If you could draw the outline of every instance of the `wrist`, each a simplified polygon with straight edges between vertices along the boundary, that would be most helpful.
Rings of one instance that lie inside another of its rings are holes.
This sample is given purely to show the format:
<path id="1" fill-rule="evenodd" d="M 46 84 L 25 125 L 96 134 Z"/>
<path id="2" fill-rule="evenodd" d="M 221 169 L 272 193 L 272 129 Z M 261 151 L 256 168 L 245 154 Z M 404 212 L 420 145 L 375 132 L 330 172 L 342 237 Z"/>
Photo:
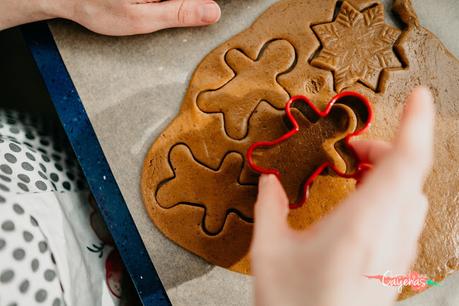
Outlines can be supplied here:
<path id="1" fill-rule="evenodd" d="M 50 0 L 1 0 L 0 3 L 0 21 L 0 30 L 31 22 L 50 19 L 61 16 L 59 12 L 63 12 L 63 4 L 67 0 L 60 0 L 56 1 Z"/>
<path id="2" fill-rule="evenodd" d="M 70 2 L 69 0 L 33 0 L 30 2 L 35 2 L 36 9 L 36 17 L 40 19 L 37 20 L 46 20 L 56 18 L 65 18 L 68 13 L 68 9 L 65 7 L 69 6 Z"/>

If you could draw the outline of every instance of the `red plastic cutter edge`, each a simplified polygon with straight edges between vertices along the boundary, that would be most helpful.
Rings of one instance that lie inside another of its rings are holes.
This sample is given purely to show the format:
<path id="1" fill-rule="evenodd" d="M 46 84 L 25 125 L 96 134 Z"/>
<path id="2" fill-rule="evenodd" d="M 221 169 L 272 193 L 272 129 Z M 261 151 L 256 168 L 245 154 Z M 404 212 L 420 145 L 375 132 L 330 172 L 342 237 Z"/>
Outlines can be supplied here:
<path id="1" fill-rule="evenodd" d="M 255 149 L 262 147 L 274 146 L 288 139 L 299 131 L 299 125 L 291 113 L 291 105 L 295 102 L 300 100 L 307 103 L 316 114 L 320 117 L 324 117 L 328 115 L 333 105 L 342 98 L 350 96 L 355 97 L 362 101 L 366 107 L 368 112 L 368 118 L 363 127 L 346 136 L 344 139 L 346 147 L 358 158 L 355 150 L 350 143 L 350 139 L 361 134 L 368 129 L 373 118 L 373 111 L 369 100 L 364 96 L 356 92 L 350 91 L 344 91 L 334 96 L 327 105 L 325 109 L 321 112 L 307 97 L 299 95 L 291 97 L 285 106 L 285 110 L 288 118 L 293 125 L 293 128 L 288 132 L 279 138 L 272 141 L 266 141 L 256 142 L 251 145 L 247 151 L 246 156 L 249 166 L 256 172 L 260 174 L 273 174 L 277 176 L 280 181 L 281 176 L 280 173 L 277 169 L 269 169 L 258 166 L 254 163 L 252 156 Z M 371 167 L 371 165 L 364 163 L 359 160 L 356 172 L 349 174 L 339 171 L 334 165 L 329 162 L 324 163 L 316 169 L 313 173 L 306 181 L 303 187 L 303 196 L 297 203 L 290 203 L 290 208 L 297 208 L 301 207 L 308 197 L 310 186 L 316 177 L 320 175 L 328 166 L 339 176 L 345 178 L 352 178 L 357 180 L 357 183 L 361 177 L 363 172 Z"/>

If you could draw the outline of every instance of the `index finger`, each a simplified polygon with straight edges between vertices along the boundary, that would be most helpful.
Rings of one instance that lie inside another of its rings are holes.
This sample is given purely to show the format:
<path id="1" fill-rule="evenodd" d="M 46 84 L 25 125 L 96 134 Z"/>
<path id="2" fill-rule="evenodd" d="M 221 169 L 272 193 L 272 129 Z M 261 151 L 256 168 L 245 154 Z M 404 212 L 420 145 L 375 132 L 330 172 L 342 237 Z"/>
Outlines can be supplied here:
<path id="1" fill-rule="evenodd" d="M 384 156 L 363 179 L 358 189 L 348 197 L 345 201 L 337 210 L 338 215 L 357 225 L 356 230 L 368 232 L 368 237 L 381 234 L 379 229 L 393 219 L 403 217 L 409 219 L 424 218 L 424 214 L 416 209 L 411 210 L 404 209 L 409 205 L 416 205 L 411 199 L 418 198 L 422 191 L 423 183 L 432 161 L 433 133 L 433 120 L 434 114 L 432 97 L 425 88 L 417 88 L 409 96 L 400 126 L 398 135 L 394 143 L 394 147 L 387 151 Z M 410 212 L 410 216 L 400 216 L 408 212 Z"/>
<path id="2" fill-rule="evenodd" d="M 371 254 L 364 268 L 370 271 L 377 271 L 390 268 L 399 271 L 407 269 L 416 248 L 416 243 L 422 230 L 427 210 L 426 201 L 419 201 L 423 198 L 422 189 L 425 178 L 432 162 L 434 109 L 432 98 L 427 89 L 417 88 L 408 97 L 398 133 L 393 147 L 387 153 L 363 179 L 357 191 L 350 195 L 329 220 L 346 220 L 341 222 L 342 232 L 353 239 L 358 236 L 358 243 L 367 253 Z"/>
<path id="3" fill-rule="evenodd" d="M 375 166 L 371 172 L 366 175 L 358 191 L 351 195 L 351 198 L 357 197 L 360 198 L 365 197 L 367 202 L 371 202 L 367 206 L 381 205 L 382 206 L 402 204 L 404 199 L 416 192 L 420 192 L 426 175 L 432 164 L 434 112 L 432 97 L 427 89 L 420 87 L 414 90 L 407 99 L 405 110 L 403 114 L 398 134 L 394 143 L 394 146 L 380 162 Z"/>
<path id="4" fill-rule="evenodd" d="M 433 157 L 433 144 L 434 122 L 434 108 L 433 99 L 430 91 L 425 87 L 416 87 L 408 97 L 405 109 L 403 113 L 401 127 L 395 142 L 395 150 L 394 154 L 408 162 L 412 165 L 411 170 L 418 174 L 421 178 L 425 177 L 431 166 Z"/>

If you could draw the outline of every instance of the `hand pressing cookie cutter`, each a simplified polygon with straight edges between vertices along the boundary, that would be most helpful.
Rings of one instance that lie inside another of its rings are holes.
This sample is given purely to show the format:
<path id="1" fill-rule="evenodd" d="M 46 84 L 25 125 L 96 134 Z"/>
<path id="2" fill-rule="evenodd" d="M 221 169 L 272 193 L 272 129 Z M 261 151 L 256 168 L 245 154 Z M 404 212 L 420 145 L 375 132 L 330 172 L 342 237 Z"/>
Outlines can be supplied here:
<path id="1" fill-rule="evenodd" d="M 342 103 L 341 100 L 345 100 L 350 98 L 355 99 L 359 102 L 366 108 L 367 115 L 361 127 L 349 134 L 344 139 L 344 145 L 357 160 L 357 165 L 353 173 L 348 173 L 340 171 L 336 166 L 328 161 L 320 165 L 306 180 L 303 186 L 303 191 L 302 198 L 295 203 L 289 203 L 292 209 L 301 207 L 308 197 L 309 192 L 309 188 L 315 179 L 327 168 L 332 169 L 339 177 L 355 179 L 358 183 L 365 171 L 372 166 L 359 160 L 355 150 L 350 143 L 351 138 L 359 135 L 366 131 L 369 127 L 373 118 L 373 113 L 371 105 L 367 98 L 357 92 L 349 91 L 345 91 L 334 96 L 322 112 L 305 96 L 294 96 L 288 101 L 285 107 L 287 118 L 293 127 L 290 131 L 278 138 L 272 141 L 262 141 L 253 143 L 249 148 L 246 154 L 247 161 L 251 169 L 260 174 L 274 174 L 280 179 L 281 175 L 278 169 L 263 168 L 255 163 L 253 159 L 253 153 L 257 148 L 264 147 L 271 147 L 283 142 L 299 132 L 300 128 L 298 123 L 291 113 L 291 108 L 294 103 L 303 102 L 307 104 L 316 115 L 320 118 L 326 117 L 330 112 L 334 104 Z"/>

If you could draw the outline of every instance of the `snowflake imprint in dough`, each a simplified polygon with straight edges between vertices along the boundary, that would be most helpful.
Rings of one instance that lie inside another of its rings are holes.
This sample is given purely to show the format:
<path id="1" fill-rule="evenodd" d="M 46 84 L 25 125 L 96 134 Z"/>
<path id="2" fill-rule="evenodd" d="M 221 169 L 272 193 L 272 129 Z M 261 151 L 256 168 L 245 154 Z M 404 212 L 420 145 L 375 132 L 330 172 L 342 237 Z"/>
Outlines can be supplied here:
<path id="1" fill-rule="evenodd" d="M 393 50 L 394 44 L 400 35 L 401 31 L 384 23 L 384 6 L 380 4 L 360 12 L 344 1 L 336 18 L 333 22 L 313 26 L 312 28 L 322 45 L 322 50 L 310 63 L 320 68 L 333 71 L 335 82 L 335 87 L 338 92 L 359 81 L 375 91 L 378 89 L 379 75 L 385 68 L 401 68 L 401 64 Z"/>

